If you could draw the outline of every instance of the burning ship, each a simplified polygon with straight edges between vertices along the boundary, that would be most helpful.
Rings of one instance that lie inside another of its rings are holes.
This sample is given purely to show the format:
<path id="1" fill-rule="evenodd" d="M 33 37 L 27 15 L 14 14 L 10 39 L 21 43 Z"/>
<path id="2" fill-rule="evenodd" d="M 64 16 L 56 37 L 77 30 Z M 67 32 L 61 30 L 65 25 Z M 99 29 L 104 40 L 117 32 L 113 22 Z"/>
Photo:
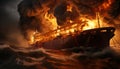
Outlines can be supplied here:
<path id="1" fill-rule="evenodd" d="M 82 46 L 87 47 L 93 47 L 98 49 L 102 49 L 106 47 L 109 47 L 109 42 L 110 40 L 114 35 L 115 28 L 114 27 L 110 27 L 108 25 L 103 26 L 105 24 L 100 16 L 101 15 L 99 14 L 105 15 L 108 13 L 102 13 L 109 10 L 108 9 L 114 1 L 115 0 L 100 1 L 101 2 L 95 5 L 93 3 L 97 1 L 91 1 L 91 3 L 88 3 L 87 4 L 83 1 L 78 2 L 73 0 L 65 1 L 54 0 L 50 1 L 51 0 L 45 1 L 40 0 L 36 1 L 36 0 L 34 1 L 30 0 L 28 4 L 27 1 L 28 0 L 23 0 L 18 6 L 18 10 L 20 14 L 20 21 L 22 30 L 24 30 L 23 35 L 24 33 L 25 37 L 30 45 L 35 48 L 41 47 L 49 49 L 59 49 L 70 48 Z M 86 8 L 90 12 L 84 12 Z M 91 7 L 86 7 L 86 6 L 90 6 L 88 5 L 91 4 L 93 5 Z M 80 7 L 82 7 L 84 8 L 82 10 Z M 89 14 L 87 14 L 91 12 L 91 15 Z M 92 13 L 93 11 L 96 13 Z M 97 8 L 97 9 L 95 8 L 96 6 Z M 55 3 L 57 4 L 52 4 Z M 107 26 L 109 27 L 105 27 Z M 100 14 L 99 13 L 100 11 Z M 87 15 L 84 15 L 85 14 Z"/>
<path id="2" fill-rule="evenodd" d="M 40 35 L 34 36 L 36 37 L 36 41 L 33 45 L 33 46 L 39 48 L 37 47 L 41 47 L 49 49 L 62 49 L 71 48 L 83 46 L 84 47 L 89 47 L 96 48 L 100 50 L 101 49 L 103 49 L 110 46 L 109 44 L 110 40 L 114 35 L 115 28 L 113 27 L 100 27 L 102 28 L 97 28 L 81 31 L 82 32 L 76 31 L 74 29 L 75 33 L 71 33 L 71 31 L 68 32 L 72 34 L 64 35 L 62 37 L 62 34 L 54 33 L 54 35 L 56 35 L 57 36 L 52 36 L 53 34 L 51 36 L 48 32 L 46 36 L 45 34 L 44 37 L 40 39 L 40 37 L 39 39 Z"/>

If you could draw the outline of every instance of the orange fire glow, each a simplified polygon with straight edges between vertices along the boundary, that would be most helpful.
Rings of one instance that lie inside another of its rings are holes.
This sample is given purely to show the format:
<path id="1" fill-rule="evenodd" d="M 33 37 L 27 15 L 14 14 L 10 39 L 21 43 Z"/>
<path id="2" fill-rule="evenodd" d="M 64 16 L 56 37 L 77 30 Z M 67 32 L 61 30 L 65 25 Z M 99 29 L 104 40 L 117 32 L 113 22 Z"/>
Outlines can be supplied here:
<path id="1" fill-rule="evenodd" d="M 107 10 L 111 5 L 114 1 L 115 0 L 105 0 L 105 1 L 101 6 L 100 4 L 99 9 L 100 9 L 103 10 L 101 9 Z"/>
<path id="2" fill-rule="evenodd" d="M 97 28 L 97 22 L 96 24 L 97 21 L 95 19 L 91 20 L 87 19 L 83 19 L 81 20 L 86 21 L 86 24 L 84 25 L 83 30 L 89 30 L 87 29 Z"/>
<path id="3" fill-rule="evenodd" d="M 53 27 L 51 27 L 53 31 L 54 30 L 55 30 L 57 26 L 57 21 L 56 17 L 52 14 L 48 14 L 48 12 L 46 12 L 44 18 L 49 21 L 51 25 L 48 25 Z"/>
<path id="4" fill-rule="evenodd" d="M 56 29 L 49 32 L 43 34 L 39 33 L 32 34 L 34 35 L 31 37 L 31 43 L 29 44 L 32 44 L 33 42 L 33 44 L 37 42 L 38 41 L 42 43 L 43 42 L 45 42 L 53 39 L 59 36 L 62 37 L 67 37 L 69 35 L 73 35 L 73 36 L 77 34 L 78 34 L 84 30 L 86 30 L 94 28 L 98 28 L 98 24 L 97 21 L 98 23 L 97 19 L 90 19 L 82 17 L 80 17 L 79 22 L 77 22 L 70 20 L 68 21 L 69 23 L 63 26 L 58 26 L 60 27 Z M 56 18 L 55 20 L 53 16 L 52 19 L 54 20 L 51 20 L 51 17 L 44 16 L 48 19 L 49 21 L 50 19 L 53 24 L 56 23 Z M 101 20 L 99 20 L 101 27 L 102 25 L 101 22 L 102 24 L 102 20 L 100 17 L 99 19 Z"/>
<path id="5" fill-rule="evenodd" d="M 68 5 L 67 6 L 67 11 L 72 12 L 72 8 L 73 8 L 71 4 L 70 4 Z"/>
<path id="6" fill-rule="evenodd" d="M 55 18 L 54 14 L 46 12 L 45 13 L 44 18 L 48 21 L 52 23 L 49 23 L 53 25 L 47 25 L 49 26 L 53 29 L 52 30 L 46 33 L 42 34 L 38 32 L 39 33 L 34 33 L 32 37 L 31 35 L 30 41 L 31 39 L 30 44 L 33 44 L 39 41 L 40 42 L 45 42 L 53 39 L 59 36 L 61 37 L 65 37 L 69 35 L 73 35 L 73 36 L 77 34 L 78 34 L 84 30 L 86 30 L 96 28 L 103 27 L 104 25 L 103 19 L 98 13 L 95 19 L 82 17 L 79 18 L 79 21 L 75 22 L 77 21 L 71 20 L 67 20 L 67 21 L 66 25 L 62 26 L 58 26 L 57 23 L 58 25 L 56 17 Z M 108 0 L 104 2 L 99 8 L 99 9 L 103 8 L 105 9 L 110 8 L 108 7 L 112 4 L 113 0 Z M 66 11 L 72 12 L 73 7 L 72 6 L 70 3 L 68 6 L 67 4 L 67 9 Z M 107 26 L 106 24 L 105 26 Z"/>

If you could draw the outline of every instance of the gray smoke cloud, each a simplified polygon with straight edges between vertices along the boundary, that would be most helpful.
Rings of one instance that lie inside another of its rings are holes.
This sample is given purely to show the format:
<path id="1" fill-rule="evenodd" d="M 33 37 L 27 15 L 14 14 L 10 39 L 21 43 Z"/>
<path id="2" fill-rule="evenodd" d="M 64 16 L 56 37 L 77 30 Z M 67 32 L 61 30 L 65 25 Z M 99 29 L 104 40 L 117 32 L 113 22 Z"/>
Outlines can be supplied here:
<path id="1" fill-rule="evenodd" d="M 0 43 L 7 43 L 11 45 L 18 46 L 22 46 L 20 47 L 25 46 L 23 47 L 27 46 L 27 44 L 24 39 L 20 31 L 18 23 L 19 19 L 19 16 L 17 11 L 17 7 L 18 3 L 22 0 L 1 0 L 0 3 Z"/>

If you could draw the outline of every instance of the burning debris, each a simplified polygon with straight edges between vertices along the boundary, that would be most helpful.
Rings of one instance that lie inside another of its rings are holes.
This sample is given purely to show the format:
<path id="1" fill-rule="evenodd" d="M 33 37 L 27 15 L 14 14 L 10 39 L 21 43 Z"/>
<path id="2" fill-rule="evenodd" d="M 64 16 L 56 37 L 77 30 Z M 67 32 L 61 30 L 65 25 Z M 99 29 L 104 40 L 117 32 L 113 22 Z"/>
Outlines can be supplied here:
<path id="1" fill-rule="evenodd" d="M 80 0 L 82 1 L 76 0 L 43 0 L 24 0 L 18 5 L 18 9 L 20 16 L 20 22 L 21 30 L 23 33 L 25 37 L 28 41 L 29 44 L 35 44 L 38 42 L 45 42 L 56 38 L 57 37 L 65 37 L 71 35 L 75 36 L 74 35 L 78 34 L 84 30 L 95 28 L 104 27 L 104 26 L 107 27 L 111 25 L 107 23 L 106 22 L 105 24 L 106 20 L 110 21 L 109 18 L 111 19 L 113 17 L 109 14 L 113 12 L 110 12 L 114 5 L 117 1 L 118 0 Z M 119 9 L 117 8 L 112 11 Z"/>

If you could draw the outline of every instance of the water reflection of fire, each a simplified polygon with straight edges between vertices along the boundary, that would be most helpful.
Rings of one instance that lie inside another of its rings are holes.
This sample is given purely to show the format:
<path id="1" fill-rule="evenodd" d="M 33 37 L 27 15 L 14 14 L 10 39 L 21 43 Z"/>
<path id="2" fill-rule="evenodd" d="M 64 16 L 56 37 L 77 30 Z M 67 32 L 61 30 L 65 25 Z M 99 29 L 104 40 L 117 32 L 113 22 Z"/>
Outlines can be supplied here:
<path id="1" fill-rule="evenodd" d="M 73 2 L 75 1 L 68 2 L 66 1 L 64 2 L 67 2 L 66 6 L 66 18 L 63 25 L 58 25 L 58 18 L 55 16 L 53 11 L 52 11 L 51 10 L 51 7 L 52 6 L 49 7 L 49 3 L 50 5 L 53 3 L 51 2 L 50 2 L 46 4 L 41 6 L 44 6 L 43 10 L 39 9 L 40 8 L 38 7 L 35 8 L 39 8 L 37 9 L 36 9 L 32 12 L 30 11 L 33 15 L 34 11 L 38 12 L 35 10 L 40 10 L 38 15 L 43 15 L 39 13 L 42 11 L 43 14 L 44 12 L 44 15 L 42 17 L 45 22 L 47 22 L 46 25 L 43 25 L 43 28 L 47 28 L 48 26 L 48 30 L 46 30 L 47 32 L 42 33 L 38 30 L 36 28 L 29 38 L 28 42 L 30 43 L 28 44 L 33 44 L 39 41 L 39 42 L 43 42 L 51 40 L 59 36 L 61 37 L 65 37 L 69 35 L 75 36 L 74 35 L 78 34 L 84 30 L 95 28 L 107 26 L 109 25 L 105 24 L 104 19 L 104 15 L 105 15 L 107 14 L 103 12 L 107 10 L 108 10 L 111 5 L 114 1 L 115 0 L 105 0 L 101 2 L 103 3 L 99 5 L 98 4 L 97 9 L 94 5 L 93 8 L 95 10 L 94 13 L 98 13 L 99 11 L 99 14 L 95 14 L 98 16 L 96 16 L 97 18 L 90 16 L 82 15 L 79 13 L 76 14 L 78 14 L 78 16 L 74 19 L 71 14 L 73 14 L 71 13 L 75 11 L 73 10 L 77 10 L 77 11 L 78 12 L 78 7 L 76 9 L 76 7 Z M 45 7 L 49 8 L 48 10 L 45 10 Z M 53 10 L 55 9 L 54 8 L 52 9 Z M 36 12 L 35 14 L 37 14 Z M 56 9 L 56 6 L 55 7 Z"/>

